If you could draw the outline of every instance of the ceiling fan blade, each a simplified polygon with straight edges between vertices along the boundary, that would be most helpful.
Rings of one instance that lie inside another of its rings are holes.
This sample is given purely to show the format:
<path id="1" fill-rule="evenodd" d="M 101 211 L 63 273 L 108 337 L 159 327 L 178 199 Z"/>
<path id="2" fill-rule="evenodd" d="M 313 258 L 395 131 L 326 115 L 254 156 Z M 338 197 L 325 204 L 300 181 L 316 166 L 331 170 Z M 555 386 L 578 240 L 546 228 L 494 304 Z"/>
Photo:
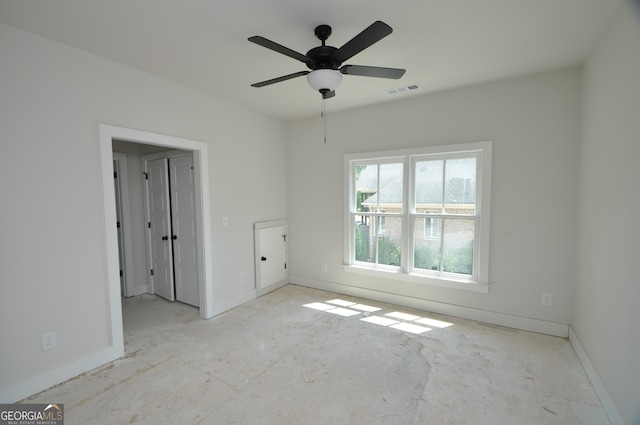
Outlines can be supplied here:
<path id="1" fill-rule="evenodd" d="M 391 68 L 381 67 L 363 66 L 355 65 L 346 65 L 340 68 L 340 73 L 347 75 L 352 75 L 372 77 L 395 79 L 399 79 L 405 74 L 406 70 L 404 69 Z"/>
<path id="2" fill-rule="evenodd" d="M 253 84 L 250 86 L 255 87 L 262 87 L 276 83 L 284 81 L 301 76 L 309 74 L 310 71 L 300 71 L 295 73 L 283 76 Z"/>
<path id="3" fill-rule="evenodd" d="M 305 63 L 309 61 L 309 58 L 306 56 L 293 50 L 272 41 L 260 36 L 253 36 L 247 39 L 249 41 L 269 49 Z"/>
<path id="4" fill-rule="evenodd" d="M 349 59 L 358 53 L 392 33 L 393 29 L 382 21 L 376 21 L 337 50 L 334 55 L 341 63 Z"/>

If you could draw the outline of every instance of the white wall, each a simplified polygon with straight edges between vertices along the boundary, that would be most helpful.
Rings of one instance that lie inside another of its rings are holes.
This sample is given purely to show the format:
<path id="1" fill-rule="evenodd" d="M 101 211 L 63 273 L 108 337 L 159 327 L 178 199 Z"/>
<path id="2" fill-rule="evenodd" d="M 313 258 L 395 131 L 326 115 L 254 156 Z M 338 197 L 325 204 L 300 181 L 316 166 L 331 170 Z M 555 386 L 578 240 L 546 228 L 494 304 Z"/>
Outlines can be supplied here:
<path id="1" fill-rule="evenodd" d="M 635 10 L 628 5 L 616 23 L 587 61 L 584 71 L 583 134 L 580 150 L 580 205 L 578 272 L 572 328 L 626 424 L 640 423 L 640 316 L 640 281 L 638 273 L 640 232 L 640 8 Z"/>
<path id="2" fill-rule="evenodd" d="M 255 296 L 253 272 L 253 222 L 285 217 L 287 212 L 284 125 L 278 121 L 153 76 L 0 24 L 0 171 L 1 226 L 0 295 L 0 402 L 14 402 L 25 382 L 36 383 L 38 377 L 82 360 L 109 347 L 111 342 L 105 255 L 105 243 L 98 124 L 104 123 L 206 142 L 208 147 L 214 295 L 215 312 L 230 308 Z M 57 331 L 57 348 L 42 352 L 40 344 L 41 333 Z M 222 228 L 222 216 L 229 216 L 229 226 Z M 240 284 L 237 276 L 243 271 L 247 279 Z"/>
<path id="3" fill-rule="evenodd" d="M 577 212 L 577 177 L 581 78 L 579 69 L 569 69 L 427 95 L 341 113 L 331 113 L 331 100 L 328 100 L 327 143 L 323 143 L 321 118 L 300 120 L 288 123 L 288 184 L 291 268 L 291 280 L 297 283 L 388 300 L 389 294 L 402 295 L 391 299 L 396 302 L 506 325 L 566 335 L 571 317 L 573 284 L 575 280 L 575 219 Z M 490 292 L 486 294 L 423 285 L 390 279 L 367 277 L 343 271 L 343 154 L 350 153 L 482 141 L 493 140 L 493 174 L 490 241 L 491 245 L 489 276 Z M 541 293 L 553 294 L 553 305 L 548 307 L 541 305 Z M 329 265 L 326 274 L 321 271 L 321 263 Z M 346 95 L 348 82 L 343 82 L 345 88 L 338 92 Z"/>

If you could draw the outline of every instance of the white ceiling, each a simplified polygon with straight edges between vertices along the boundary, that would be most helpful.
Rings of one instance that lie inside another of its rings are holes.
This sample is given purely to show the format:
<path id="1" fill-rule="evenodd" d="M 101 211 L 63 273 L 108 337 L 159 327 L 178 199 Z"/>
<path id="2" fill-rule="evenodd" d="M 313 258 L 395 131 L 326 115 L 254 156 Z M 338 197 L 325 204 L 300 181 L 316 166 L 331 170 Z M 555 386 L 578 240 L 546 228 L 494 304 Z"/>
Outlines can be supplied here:
<path id="1" fill-rule="evenodd" d="M 260 35 L 303 54 L 320 44 L 312 32 L 319 23 L 331 25 L 334 32 L 326 44 L 339 47 L 376 20 L 383 20 L 395 30 L 392 34 L 344 63 L 349 64 L 404 68 L 408 71 L 399 81 L 345 75 L 335 97 L 326 101 L 327 110 L 334 111 L 398 99 L 468 85 L 581 64 L 619 11 L 620 0 L 267 0 L 0 0 L 0 22 L 35 33 L 285 120 L 317 115 L 321 107 L 321 96 L 309 87 L 304 76 L 259 89 L 249 84 L 307 69 L 302 63 L 247 41 L 249 36 Z M 419 83 L 421 90 L 389 97 L 384 90 Z"/>

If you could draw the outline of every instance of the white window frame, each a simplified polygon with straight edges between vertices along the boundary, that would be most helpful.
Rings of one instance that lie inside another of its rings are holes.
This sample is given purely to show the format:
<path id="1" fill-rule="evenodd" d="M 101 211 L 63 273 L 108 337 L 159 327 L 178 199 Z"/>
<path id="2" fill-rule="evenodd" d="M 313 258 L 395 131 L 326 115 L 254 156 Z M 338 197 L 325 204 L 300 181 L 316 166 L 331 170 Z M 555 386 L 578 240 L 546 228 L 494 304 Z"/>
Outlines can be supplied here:
<path id="1" fill-rule="evenodd" d="M 436 225 L 433 224 L 434 220 L 438 220 L 438 217 L 425 217 L 424 238 L 426 240 L 440 240 L 440 227 L 439 221 L 435 221 Z M 427 226 L 427 219 L 429 223 L 429 226 Z M 435 227 L 435 232 L 433 231 Z"/>
<path id="2" fill-rule="evenodd" d="M 420 148 L 350 154 L 344 155 L 344 180 L 345 206 L 344 265 L 345 271 L 373 276 L 478 292 L 488 292 L 489 284 L 488 268 L 489 264 L 490 202 L 492 141 L 436 146 Z M 470 276 L 442 272 L 438 273 L 425 272 L 420 269 L 413 270 L 413 227 L 414 219 L 424 215 L 415 211 L 414 192 L 414 161 L 433 158 L 454 157 L 469 155 L 477 156 L 476 199 L 476 231 L 474 239 L 474 273 Z M 352 217 L 356 210 L 355 166 L 368 162 L 374 163 L 389 162 L 402 162 L 404 174 L 402 225 L 401 267 L 391 267 L 355 261 L 354 245 L 355 229 Z"/>

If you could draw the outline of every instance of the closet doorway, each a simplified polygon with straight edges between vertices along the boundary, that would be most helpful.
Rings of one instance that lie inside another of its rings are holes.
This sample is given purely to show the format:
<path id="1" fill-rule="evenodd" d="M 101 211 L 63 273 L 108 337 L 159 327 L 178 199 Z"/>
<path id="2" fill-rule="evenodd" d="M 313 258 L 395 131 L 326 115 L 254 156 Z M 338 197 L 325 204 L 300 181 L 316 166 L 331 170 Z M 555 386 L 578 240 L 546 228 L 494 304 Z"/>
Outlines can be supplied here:
<path id="1" fill-rule="evenodd" d="M 199 213 L 197 218 L 199 286 L 199 310 L 201 318 L 208 319 L 214 316 L 213 275 L 212 256 L 211 219 L 209 193 L 210 189 L 209 184 L 208 143 L 166 135 L 105 124 L 99 124 L 99 129 L 102 187 L 104 209 L 105 261 L 109 291 L 107 296 L 109 308 L 111 343 L 99 365 L 124 356 L 124 342 L 121 293 L 120 286 L 118 241 L 116 224 L 117 220 L 116 213 L 113 171 L 113 142 L 118 140 L 143 145 L 152 145 L 166 148 L 166 150 L 179 149 L 190 151 L 193 155 L 195 170 L 196 209 Z"/>
<path id="2" fill-rule="evenodd" d="M 197 247 L 198 247 L 196 198 L 193 154 L 181 151 L 151 154 L 143 156 L 145 183 L 145 207 L 147 227 L 147 251 L 150 267 L 150 291 L 170 301 L 178 301 L 195 306 L 199 306 L 198 265 Z"/>

